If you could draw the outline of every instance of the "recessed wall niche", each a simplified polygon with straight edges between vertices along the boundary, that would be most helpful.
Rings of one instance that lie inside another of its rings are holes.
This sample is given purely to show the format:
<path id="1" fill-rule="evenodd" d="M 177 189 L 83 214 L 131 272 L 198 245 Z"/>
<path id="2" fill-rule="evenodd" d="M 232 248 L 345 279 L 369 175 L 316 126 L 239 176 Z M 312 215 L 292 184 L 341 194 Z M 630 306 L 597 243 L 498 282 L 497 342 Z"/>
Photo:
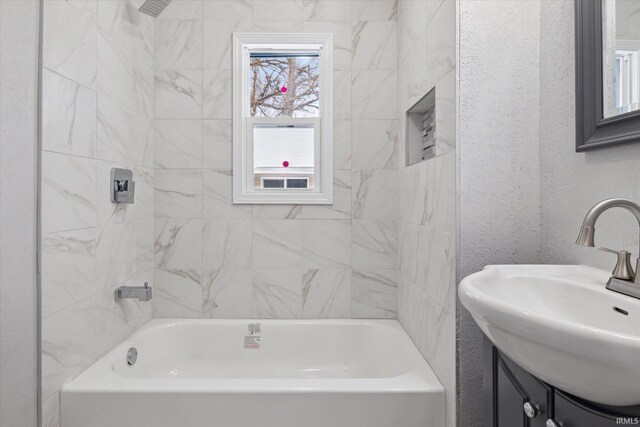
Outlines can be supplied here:
<path id="1" fill-rule="evenodd" d="M 406 165 L 409 166 L 431 158 L 435 157 L 436 137 L 436 91 L 435 87 L 406 111 L 406 131 L 405 135 L 406 153 Z"/>

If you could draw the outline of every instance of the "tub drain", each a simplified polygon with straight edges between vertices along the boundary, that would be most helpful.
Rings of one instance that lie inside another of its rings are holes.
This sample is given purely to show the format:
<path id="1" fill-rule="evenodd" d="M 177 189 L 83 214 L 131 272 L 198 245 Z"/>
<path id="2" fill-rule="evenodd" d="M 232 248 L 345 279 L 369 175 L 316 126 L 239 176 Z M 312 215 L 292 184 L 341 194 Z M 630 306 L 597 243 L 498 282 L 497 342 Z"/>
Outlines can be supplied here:
<path id="1" fill-rule="evenodd" d="M 127 362 L 129 365 L 133 365 L 136 363 L 138 355 L 137 349 L 134 347 L 132 347 L 128 350 L 127 355 Z"/>

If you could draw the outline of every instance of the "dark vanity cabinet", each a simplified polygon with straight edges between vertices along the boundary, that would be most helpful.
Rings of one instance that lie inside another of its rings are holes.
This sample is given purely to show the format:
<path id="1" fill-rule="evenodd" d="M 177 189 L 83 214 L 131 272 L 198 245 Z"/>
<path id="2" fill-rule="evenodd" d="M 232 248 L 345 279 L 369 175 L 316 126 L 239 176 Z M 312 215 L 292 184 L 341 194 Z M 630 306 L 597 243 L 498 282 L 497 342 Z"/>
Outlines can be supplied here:
<path id="1" fill-rule="evenodd" d="M 485 338 L 484 357 L 485 427 L 609 427 L 623 425 L 640 425 L 640 406 L 628 407 L 608 407 L 587 402 L 556 389 L 531 375 L 501 353 L 489 340 Z"/>

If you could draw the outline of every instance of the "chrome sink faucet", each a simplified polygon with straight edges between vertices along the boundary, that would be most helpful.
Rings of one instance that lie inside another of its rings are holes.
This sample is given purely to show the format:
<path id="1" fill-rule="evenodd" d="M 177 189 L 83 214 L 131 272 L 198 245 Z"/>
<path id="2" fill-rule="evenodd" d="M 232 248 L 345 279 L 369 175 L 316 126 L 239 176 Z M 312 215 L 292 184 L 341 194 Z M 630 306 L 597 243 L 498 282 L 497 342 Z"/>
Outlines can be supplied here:
<path id="1" fill-rule="evenodd" d="M 122 286 L 118 288 L 114 291 L 115 297 L 115 301 L 118 302 L 122 301 L 124 299 L 132 298 L 136 298 L 140 301 L 150 301 L 152 298 L 152 288 L 147 284 L 149 283 L 145 281 L 144 286 L 130 287 L 132 286 Z"/>
<path id="2" fill-rule="evenodd" d="M 598 249 L 617 254 L 617 262 L 611 277 L 606 285 L 607 289 L 640 299 L 640 256 L 636 261 L 636 267 L 635 274 L 630 261 L 630 253 L 627 251 L 616 251 L 606 248 L 600 248 Z M 640 228 L 640 206 L 629 200 L 621 198 L 613 198 L 602 201 L 591 208 L 587 213 L 583 221 L 576 244 L 590 247 L 594 247 L 595 224 L 600 215 L 609 209 L 617 207 L 624 208 L 633 214 L 637 220 Z"/>

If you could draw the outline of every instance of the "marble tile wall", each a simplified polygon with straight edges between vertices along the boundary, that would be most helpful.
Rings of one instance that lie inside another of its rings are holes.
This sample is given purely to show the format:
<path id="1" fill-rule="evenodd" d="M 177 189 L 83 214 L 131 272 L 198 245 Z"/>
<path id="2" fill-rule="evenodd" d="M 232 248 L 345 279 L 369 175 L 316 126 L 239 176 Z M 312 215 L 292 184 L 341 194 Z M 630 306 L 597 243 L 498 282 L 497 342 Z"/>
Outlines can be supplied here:
<path id="1" fill-rule="evenodd" d="M 347 0 L 174 0 L 155 23 L 154 107 L 155 173 L 155 317 L 224 318 L 395 318 L 397 312 L 398 252 L 397 169 L 399 147 L 397 103 L 398 57 L 397 53 L 398 7 L 396 0 L 351 1 Z M 231 200 L 231 118 L 231 37 L 233 32 L 329 32 L 334 34 L 334 204 L 330 206 L 232 205 Z"/>
<path id="2" fill-rule="evenodd" d="M 113 290 L 122 284 L 139 285 L 153 280 L 154 244 L 153 216 L 154 202 L 153 119 L 154 58 L 153 19 L 137 12 L 140 1 L 48 0 L 44 2 L 43 88 L 42 107 L 42 234 L 41 238 L 42 378 L 43 426 L 58 427 L 59 391 L 63 385 L 152 318 L 152 304 L 127 301 L 116 304 L 113 300 Z M 111 167 L 133 168 L 136 185 L 136 203 L 132 205 L 115 205 L 110 201 L 109 176 Z"/>
<path id="3" fill-rule="evenodd" d="M 406 110 L 432 88 L 436 87 L 436 158 L 406 167 L 404 145 L 400 144 L 398 174 L 399 194 L 398 273 L 398 318 L 436 374 L 446 390 L 446 426 L 456 426 L 456 322 L 455 314 L 456 221 L 456 0 L 400 0 L 398 7 L 398 51 L 399 59 L 398 98 L 399 140 L 404 141 L 404 118 Z"/>

